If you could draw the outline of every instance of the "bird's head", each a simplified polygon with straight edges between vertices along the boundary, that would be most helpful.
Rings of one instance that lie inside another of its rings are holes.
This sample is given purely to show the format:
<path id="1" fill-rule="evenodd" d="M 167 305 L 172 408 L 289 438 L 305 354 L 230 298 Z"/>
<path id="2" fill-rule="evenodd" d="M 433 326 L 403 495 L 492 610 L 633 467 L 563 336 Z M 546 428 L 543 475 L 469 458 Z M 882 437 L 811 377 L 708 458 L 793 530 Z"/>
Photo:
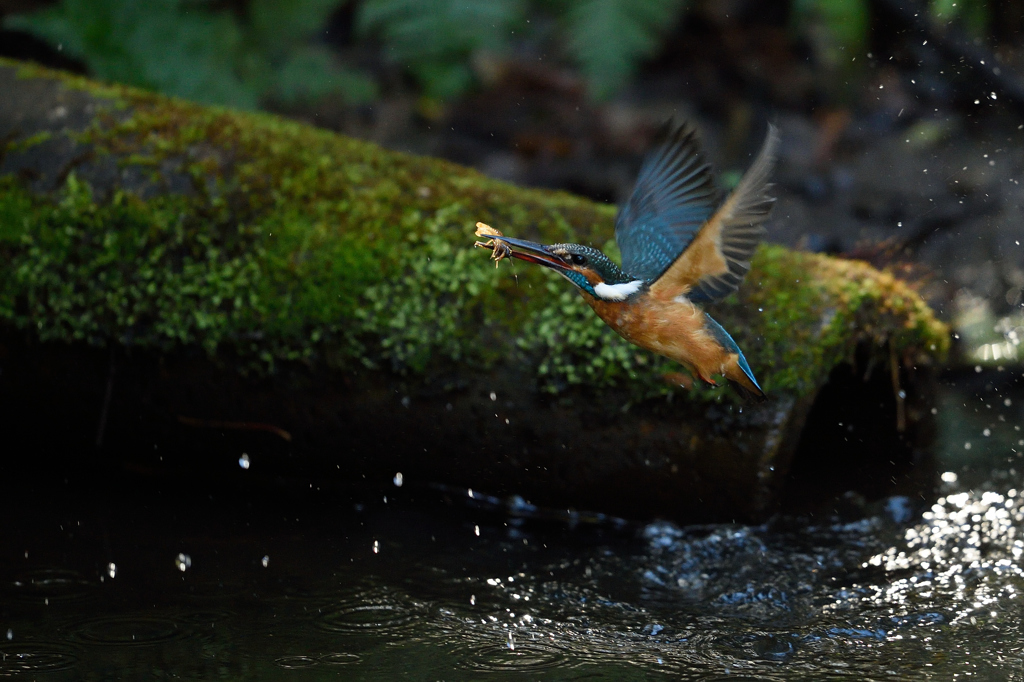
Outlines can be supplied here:
<path id="1" fill-rule="evenodd" d="M 529 241 L 505 237 L 499 237 L 511 250 L 510 256 L 529 262 L 536 263 L 558 272 L 582 291 L 597 299 L 605 301 L 623 301 L 645 289 L 645 281 L 630 277 L 602 252 L 595 248 L 578 244 L 556 244 L 548 246 Z"/>

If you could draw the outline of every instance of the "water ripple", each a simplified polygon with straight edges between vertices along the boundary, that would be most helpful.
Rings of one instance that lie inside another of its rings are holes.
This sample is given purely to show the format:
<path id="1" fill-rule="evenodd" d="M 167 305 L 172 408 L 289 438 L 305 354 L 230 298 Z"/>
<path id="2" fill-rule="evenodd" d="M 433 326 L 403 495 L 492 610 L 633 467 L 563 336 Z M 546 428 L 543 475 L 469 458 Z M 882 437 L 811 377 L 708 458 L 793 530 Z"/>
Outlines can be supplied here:
<path id="1" fill-rule="evenodd" d="M 318 659 L 307 656 L 296 655 L 278 657 L 274 662 L 279 667 L 287 669 L 299 669 L 313 667 L 318 664 Z"/>
<path id="2" fill-rule="evenodd" d="M 357 603 L 344 603 L 325 610 L 317 620 L 317 626 L 322 629 L 333 632 L 356 633 L 376 632 L 397 633 L 413 626 L 427 615 L 428 610 L 425 604 L 411 601 L 400 600 L 394 597 L 376 597 Z"/>
<path id="3" fill-rule="evenodd" d="M 572 661 L 569 652 L 551 642 L 527 639 L 509 640 L 506 635 L 503 642 L 499 631 L 495 642 L 474 646 L 467 652 L 459 652 L 459 662 L 461 667 L 484 672 L 534 672 L 554 668 L 571 667 Z"/>
<path id="4" fill-rule="evenodd" d="M 274 660 L 274 664 L 285 669 L 300 669 L 309 668 L 321 665 L 334 666 L 338 666 L 351 665 L 360 662 L 361 657 L 355 654 L 343 653 L 329 653 L 318 656 L 300 655 L 288 655 L 279 657 Z"/>
<path id="5" fill-rule="evenodd" d="M 229 610 L 210 609 L 188 611 L 179 617 L 182 622 L 197 626 L 208 626 L 215 623 L 225 621 L 231 622 L 238 618 L 237 614 Z"/>
<path id="6" fill-rule="evenodd" d="M 189 632 L 180 626 L 176 621 L 164 618 L 145 616 L 110 616 L 87 621 L 77 625 L 72 629 L 76 637 L 82 641 L 93 644 L 124 646 L 139 646 L 157 644 L 186 636 Z"/>
<path id="7" fill-rule="evenodd" d="M 42 601 L 59 601 L 77 599 L 94 594 L 97 584 L 88 580 L 79 572 L 65 569 L 43 568 L 26 572 L 16 578 L 11 584 L 13 596 L 19 600 L 35 602 Z"/>
<path id="8" fill-rule="evenodd" d="M 79 657 L 74 651 L 67 647 L 58 644 L 42 642 L 21 642 L 15 643 L 0 644 L 0 677 L 4 677 L 27 674 L 53 672 L 70 669 L 77 666 Z"/>

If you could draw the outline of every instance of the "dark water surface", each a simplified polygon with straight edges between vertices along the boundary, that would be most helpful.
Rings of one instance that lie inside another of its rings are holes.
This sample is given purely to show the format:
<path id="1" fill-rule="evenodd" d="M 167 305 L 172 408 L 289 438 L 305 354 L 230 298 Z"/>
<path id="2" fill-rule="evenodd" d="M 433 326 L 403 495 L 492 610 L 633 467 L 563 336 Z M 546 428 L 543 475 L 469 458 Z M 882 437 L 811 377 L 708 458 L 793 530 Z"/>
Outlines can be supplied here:
<path id="1" fill-rule="evenodd" d="M 259 459 L 217 485 L 118 469 L 112 474 L 47 472 L 43 462 L 29 475 L 4 476 L 0 549 L 0 675 L 43 680 L 164 679 L 356 680 L 603 679 L 1024 679 L 1024 461 L 1024 398 L 982 383 L 969 390 L 947 391 L 939 405 L 941 489 L 930 497 L 893 497 L 865 506 L 866 515 L 780 518 L 762 526 L 727 525 L 691 528 L 578 517 L 572 523 L 532 518 L 528 508 L 490 508 L 464 491 L 442 493 L 410 481 L 341 486 L 322 482 L 258 480 Z"/>

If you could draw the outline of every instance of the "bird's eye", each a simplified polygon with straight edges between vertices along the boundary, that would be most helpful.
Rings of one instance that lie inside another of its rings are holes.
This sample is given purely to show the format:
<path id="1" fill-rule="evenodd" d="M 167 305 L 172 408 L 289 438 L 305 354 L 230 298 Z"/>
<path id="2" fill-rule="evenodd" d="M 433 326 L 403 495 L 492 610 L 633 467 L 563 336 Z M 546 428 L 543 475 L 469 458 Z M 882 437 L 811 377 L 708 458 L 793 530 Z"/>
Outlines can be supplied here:
<path id="1" fill-rule="evenodd" d="M 572 254 L 570 258 L 572 263 L 578 265 L 582 265 L 586 264 L 587 260 L 585 257 L 579 254 Z"/>

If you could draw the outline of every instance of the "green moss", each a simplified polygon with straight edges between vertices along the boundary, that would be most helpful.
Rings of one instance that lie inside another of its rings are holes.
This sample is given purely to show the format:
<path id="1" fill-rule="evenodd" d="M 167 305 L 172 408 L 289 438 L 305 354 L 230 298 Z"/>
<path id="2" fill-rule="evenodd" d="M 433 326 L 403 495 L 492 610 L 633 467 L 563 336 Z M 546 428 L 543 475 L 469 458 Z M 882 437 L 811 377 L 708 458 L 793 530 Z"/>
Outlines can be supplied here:
<path id="1" fill-rule="evenodd" d="M 789 251 L 776 246 L 759 250 L 749 278 L 756 285 L 746 290 L 744 304 L 762 309 L 767 322 L 760 326 L 759 345 L 752 358 L 752 365 L 774 369 L 765 387 L 804 393 L 814 388 L 823 378 L 820 373 L 839 362 L 852 361 L 856 344 L 866 342 L 885 354 L 888 343 L 911 364 L 944 358 L 949 346 L 949 332 L 909 285 L 864 263 Z"/>
<path id="2" fill-rule="evenodd" d="M 7 153 L 14 153 L 24 151 L 43 143 L 52 138 L 53 134 L 48 131 L 42 131 L 10 143 L 7 147 Z"/>
<path id="3" fill-rule="evenodd" d="M 187 215 L 187 202 L 176 196 L 145 203 L 130 195 L 118 192 L 106 204 L 96 204 L 88 186 L 71 175 L 57 203 L 29 194 L 9 177 L 0 180 L 0 315 L 33 332 L 42 340 L 80 340 L 100 346 L 111 341 L 168 349 L 177 344 L 200 344 L 212 353 L 231 331 L 252 315 L 252 285 L 261 275 L 253 257 L 241 255 L 238 244 L 249 240 L 243 226 L 206 221 Z"/>
<path id="4" fill-rule="evenodd" d="M 458 364 L 480 370 L 512 358 L 536 366 L 539 386 L 553 393 L 575 385 L 624 387 L 639 398 L 676 391 L 661 377 L 679 366 L 629 345 L 608 329 L 558 277 L 521 263 L 496 270 L 483 251 L 472 249 L 474 223 L 480 219 L 510 234 L 551 242 L 571 240 L 610 246 L 614 209 L 564 194 L 516 188 L 446 162 L 409 156 L 275 117 L 211 108 L 19 65 L 21 77 L 57 79 L 63 86 L 85 90 L 101 105 L 88 129 L 65 134 L 125 171 L 136 169 L 149 185 L 133 193 L 123 188 L 101 196 L 73 172 L 55 197 L 33 193 L 14 175 L 0 178 L 0 317 L 47 340 L 113 343 L 166 350 L 195 346 L 246 371 L 272 371 L 279 360 L 324 361 L 337 368 L 377 367 L 412 376 L 430 376 Z M 854 342 L 866 335 L 941 354 L 946 342 L 943 330 L 913 291 L 866 266 L 768 248 L 760 251 L 741 293 L 712 312 L 740 342 L 765 389 L 804 393 L 818 385 L 832 363 L 851 356 Z M 692 396 L 719 400 L 724 392 L 697 388 Z M 7 141 L 5 152 L 23 149 L 33 138 Z"/>

